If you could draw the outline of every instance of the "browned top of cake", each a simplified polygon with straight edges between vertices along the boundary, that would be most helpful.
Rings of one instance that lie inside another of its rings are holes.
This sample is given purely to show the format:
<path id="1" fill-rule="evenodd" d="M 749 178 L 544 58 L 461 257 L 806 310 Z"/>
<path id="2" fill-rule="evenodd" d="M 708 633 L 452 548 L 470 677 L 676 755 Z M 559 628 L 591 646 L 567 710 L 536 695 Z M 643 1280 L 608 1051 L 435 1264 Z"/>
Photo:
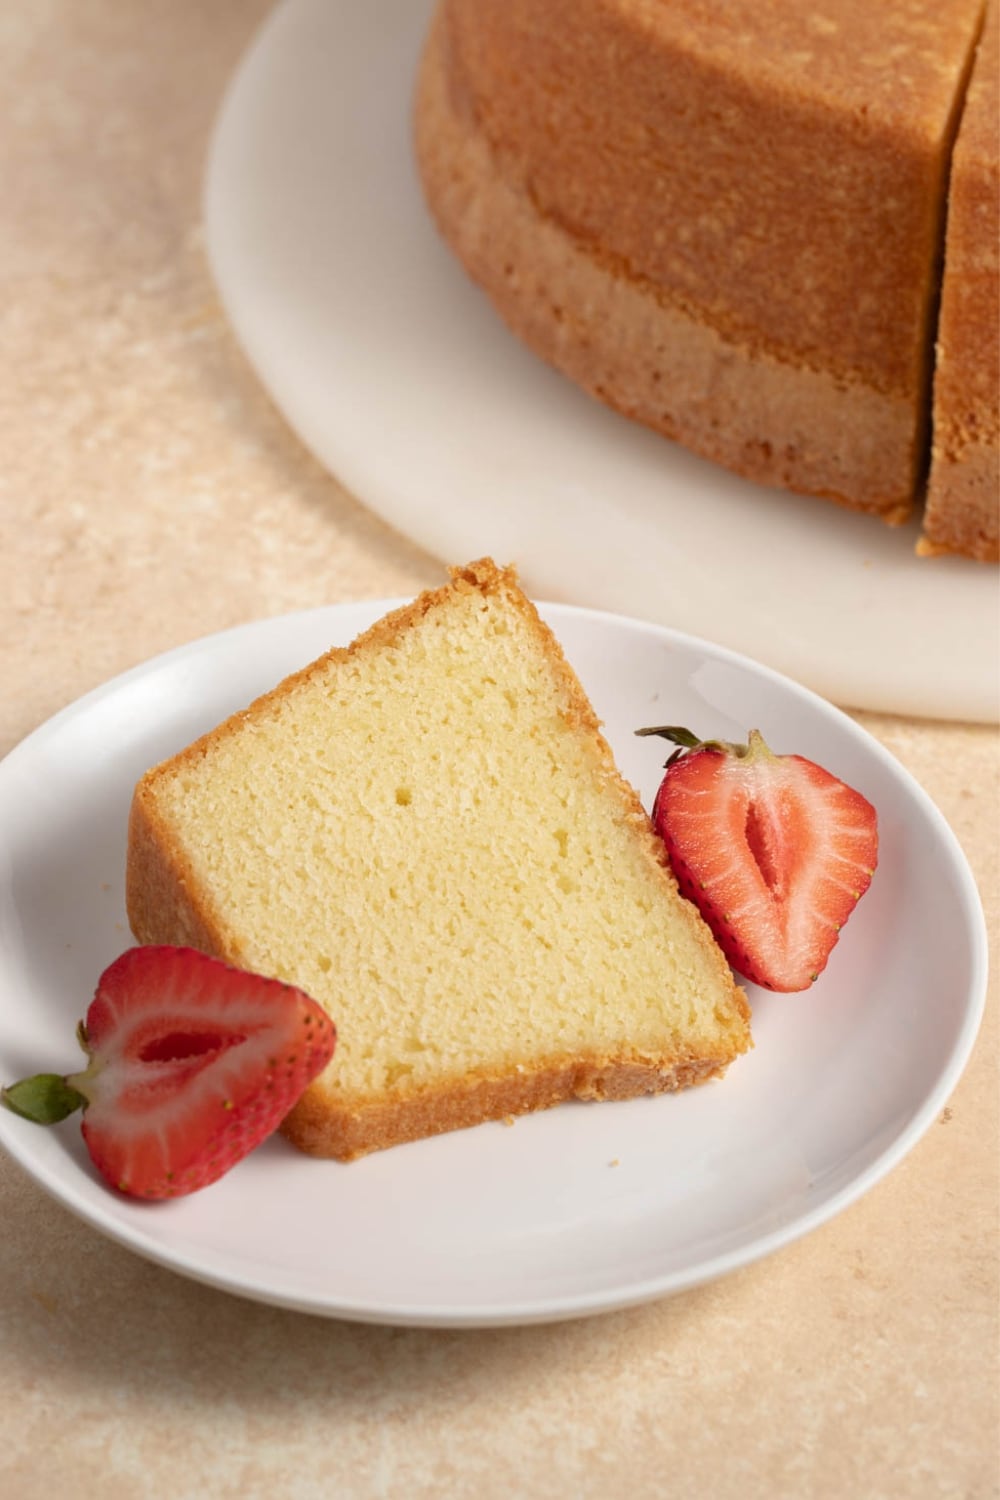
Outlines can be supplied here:
<path id="1" fill-rule="evenodd" d="M 778 4 L 747 0 L 606 0 L 606 8 L 644 29 L 652 39 L 668 39 L 687 49 L 701 64 L 710 63 L 785 94 L 841 110 L 855 110 L 871 125 L 898 124 L 909 137 L 924 134 L 930 143 L 938 141 L 955 93 L 955 60 L 966 56 L 983 9 L 983 0 L 831 0 L 787 0 Z"/>
<path id="2" fill-rule="evenodd" d="M 733 341 L 888 392 L 911 391 L 924 380 L 934 266 L 941 230 L 946 159 L 983 0 L 820 0 L 808 5 L 763 6 L 754 0 L 495 0 L 446 0 L 454 99 L 474 116 L 503 169 L 523 181 L 538 210 L 558 222 L 621 274 L 646 279 L 659 296 L 710 322 Z"/>

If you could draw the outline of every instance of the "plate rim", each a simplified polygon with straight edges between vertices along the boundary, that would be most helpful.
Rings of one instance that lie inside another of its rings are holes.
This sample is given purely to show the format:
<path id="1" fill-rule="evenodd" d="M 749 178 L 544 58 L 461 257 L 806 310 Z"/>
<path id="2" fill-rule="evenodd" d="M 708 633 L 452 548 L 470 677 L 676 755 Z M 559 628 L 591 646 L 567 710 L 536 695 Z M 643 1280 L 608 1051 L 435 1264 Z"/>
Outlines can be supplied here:
<path id="1" fill-rule="evenodd" d="M 918 1144 L 957 1085 L 974 1048 L 983 1017 L 988 983 L 988 937 L 980 892 L 961 844 L 946 818 L 912 773 L 851 715 L 780 671 L 730 648 L 671 627 L 609 611 L 561 602 L 534 600 L 541 616 L 556 630 L 560 618 L 570 617 L 652 636 L 680 652 L 720 660 L 754 677 L 764 677 L 805 705 L 808 712 L 832 719 L 893 777 L 948 851 L 968 928 L 970 981 L 952 1047 L 937 1063 L 935 1083 L 905 1123 L 860 1173 L 807 1211 L 741 1245 L 684 1268 L 613 1288 L 505 1303 L 502 1309 L 485 1305 L 375 1304 L 351 1297 L 295 1293 L 255 1283 L 241 1267 L 235 1273 L 205 1263 L 158 1243 L 153 1234 L 114 1216 L 114 1197 L 91 1202 L 70 1173 L 50 1170 L 44 1160 L 33 1159 L 32 1137 L 11 1129 L 12 1116 L 0 1109 L 0 1145 L 15 1165 L 52 1198 L 99 1233 L 151 1262 L 222 1291 L 268 1305 L 326 1317 L 403 1327 L 456 1328 L 516 1326 L 590 1316 L 635 1306 L 690 1290 L 762 1260 L 831 1221 L 882 1181 Z M 0 806 L 7 795 L 7 779 L 44 743 L 138 681 L 187 658 L 230 649 L 254 633 L 287 632 L 323 621 L 353 620 L 354 635 L 391 609 L 411 601 L 404 596 L 347 600 L 247 620 L 167 648 L 117 674 L 68 703 L 27 734 L 0 761 Z M 342 635 L 331 637 L 331 646 L 347 644 Z"/>

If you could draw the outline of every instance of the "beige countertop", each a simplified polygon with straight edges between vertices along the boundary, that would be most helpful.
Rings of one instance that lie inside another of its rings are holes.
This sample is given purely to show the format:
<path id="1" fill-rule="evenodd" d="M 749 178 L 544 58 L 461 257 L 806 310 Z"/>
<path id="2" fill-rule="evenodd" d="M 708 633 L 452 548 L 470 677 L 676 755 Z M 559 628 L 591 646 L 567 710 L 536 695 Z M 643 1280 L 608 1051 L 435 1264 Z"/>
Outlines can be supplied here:
<path id="1" fill-rule="evenodd" d="M 577 1496 L 984 1497 L 998 1494 L 997 1185 L 997 994 L 994 980 L 981 1040 L 948 1108 L 898 1170 L 835 1221 L 762 1263 L 675 1299 L 582 1322 L 499 1331 L 441 1332 L 347 1325 L 243 1302 L 142 1261 L 72 1218 L 4 1158 L 0 1167 L 0 1494 L 20 1500 L 60 1493 L 118 1500 L 157 1496 Z M 84 691 L 155 653 L 232 624 L 324 602 L 411 593 L 439 579 L 442 567 L 384 526 L 316 466 L 281 422 L 233 343 L 207 275 L 199 223 L 200 179 L 207 133 L 226 81 L 268 0 L 51 1 L 31 6 L 0 0 L 0 179 L 3 183 L 0 553 L 0 754 Z M 950 820 L 978 879 L 994 941 L 998 930 L 998 762 L 996 733 L 983 727 L 912 722 L 866 714 L 857 717 L 915 776 Z"/>

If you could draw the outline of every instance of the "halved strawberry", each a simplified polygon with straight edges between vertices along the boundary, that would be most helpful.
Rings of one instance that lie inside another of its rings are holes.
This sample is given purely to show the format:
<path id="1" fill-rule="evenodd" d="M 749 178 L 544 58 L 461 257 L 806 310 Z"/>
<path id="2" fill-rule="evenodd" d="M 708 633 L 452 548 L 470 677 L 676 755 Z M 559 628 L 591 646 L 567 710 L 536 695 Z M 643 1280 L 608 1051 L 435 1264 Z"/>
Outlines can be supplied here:
<path id="1" fill-rule="evenodd" d="M 844 925 L 874 875 L 878 848 L 876 811 L 866 799 L 817 764 L 800 756 L 772 754 L 758 730 L 751 731 L 747 745 L 698 740 L 689 730 L 668 726 L 637 730 L 640 735 L 661 735 L 679 747 L 669 759 L 653 808 L 653 821 L 665 844 L 681 889 L 698 907 L 734 969 L 758 985 L 783 992 L 806 989 L 822 971 Z"/>
<path id="2" fill-rule="evenodd" d="M 2 1090 L 2 1103 L 38 1123 L 52 1123 L 83 1107 L 82 1132 L 95 1166 L 111 1184 L 129 1195 L 157 1199 L 184 1195 L 214 1182 L 272 1133 L 333 1054 L 337 1033 L 319 1004 L 293 986 L 238 970 L 192 949 L 147 945 L 127 950 L 103 973 L 78 1037 L 90 1061 L 85 1071 L 66 1077 L 43 1073 Z"/>

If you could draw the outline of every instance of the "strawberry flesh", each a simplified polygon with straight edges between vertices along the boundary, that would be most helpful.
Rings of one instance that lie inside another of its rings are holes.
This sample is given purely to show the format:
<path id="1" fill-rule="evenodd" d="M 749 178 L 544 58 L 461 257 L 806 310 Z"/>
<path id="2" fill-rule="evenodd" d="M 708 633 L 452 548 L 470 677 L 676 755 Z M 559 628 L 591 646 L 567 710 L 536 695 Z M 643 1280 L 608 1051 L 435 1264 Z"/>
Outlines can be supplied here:
<path id="1" fill-rule="evenodd" d="M 672 756 L 654 802 L 653 821 L 663 839 L 682 892 L 697 905 L 735 971 L 771 990 L 796 991 L 807 988 L 822 972 L 850 914 L 870 884 L 877 860 L 877 819 L 869 801 L 813 761 L 794 755 L 774 755 L 755 730 L 744 747 L 684 739 L 685 749 Z"/>
<path id="2" fill-rule="evenodd" d="M 337 1033 L 322 1007 L 293 986 L 238 970 L 191 949 L 149 945 L 128 950 L 103 973 L 80 1036 L 90 1061 L 86 1070 L 63 1081 L 83 1102 L 82 1132 L 93 1161 L 104 1177 L 120 1191 L 149 1200 L 180 1196 L 213 1183 L 272 1133 L 333 1054 Z M 31 1115 L 23 1083 L 5 1092 L 5 1102 Z"/>

